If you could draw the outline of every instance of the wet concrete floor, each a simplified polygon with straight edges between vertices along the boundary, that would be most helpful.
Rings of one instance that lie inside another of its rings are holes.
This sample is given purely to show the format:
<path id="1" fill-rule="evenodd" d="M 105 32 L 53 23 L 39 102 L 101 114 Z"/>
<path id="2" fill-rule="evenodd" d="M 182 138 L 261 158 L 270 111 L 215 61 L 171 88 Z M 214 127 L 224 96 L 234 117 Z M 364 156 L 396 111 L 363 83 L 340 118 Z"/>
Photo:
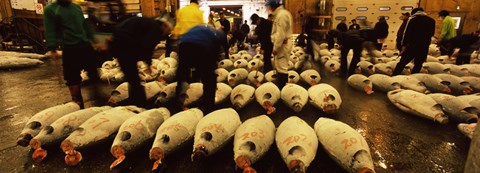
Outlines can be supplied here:
<path id="1" fill-rule="evenodd" d="M 470 140 L 458 131 L 455 122 L 443 125 L 402 112 L 390 103 L 385 93 L 377 92 L 371 95 L 355 90 L 348 86 L 345 79 L 340 78 L 332 74 L 321 73 L 323 82 L 334 86 L 341 94 L 343 102 L 339 112 L 330 116 L 309 105 L 305 106 L 301 112 L 297 113 L 285 106 L 281 102 L 277 103 L 277 112 L 270 116 L 277 127 L 286 118 L 293 115 L 298 116 L 312 126 L 319 117 L 328 117 L 345 122 L 361 133 L 369 144 L 376 172 L 463 172 L 467 156 Z M 126 161 L 119 168 L 109 171 L 109 165 L 115 160 L 109 151 L 111 143 L 113 139 L 102 144 L 82 150 L 84 160 L 74 167 L 67 166 L 64 162 L 64 156 L 58 145 L 48 148 L 48 157 L 41 163 L 34 162 L 31 158 L 32 151 L 27 147 L 16 146 L 16 139 L 27 120 L 36 113 L 44 109 L 63 103 L 68 102 L 70 98 L 68 90 L 59 76 L 59 62 L 47 59 L 43 65 L 34 68 L 0 71 L 0 173 L 19 172 L 151 172 L 152 163 L 148 158 L 148 152 L 151 146 L 151 141 L 140 150 L 127 156 Z M 233 159 L 233 141 L 202 163 L 192 163 L 190 157 L 193 142 L 187 146 L 182 148 L 165 159 L 166 165 L 162 171 L 169 173 L 222 173 L 237 172 Z M 280 173 L 288 171 L 274 144 L 266 156 L 253 166 L 260 173 Z M 330 158 L 319 144 L 315 159 L 308 168 L 308 172 L 323 173 L 345 172 Z M 83 88 L 84 98 L 87 106 L 104 104 L 110 93 L 117 84 L 105 84 L 99 89 L 104 96 L 93 96 L 88 93 L 89 87 Z M 260 105 L 254 101 L 239 111 L 242 121 L 264 113 Z M 228 103 L 218 107 L 230 107 Z"/>

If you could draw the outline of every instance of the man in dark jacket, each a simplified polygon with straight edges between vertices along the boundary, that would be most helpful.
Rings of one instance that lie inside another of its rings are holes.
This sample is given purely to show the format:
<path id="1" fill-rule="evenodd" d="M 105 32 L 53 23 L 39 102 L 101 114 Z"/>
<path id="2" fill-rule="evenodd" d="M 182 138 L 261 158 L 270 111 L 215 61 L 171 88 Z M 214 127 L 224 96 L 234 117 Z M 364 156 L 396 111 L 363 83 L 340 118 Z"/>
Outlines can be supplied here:
<path id="1" fill-rule="evenodd" d="M 361 53 L 364 47 L 370 52 L 375 49 L 372 38 L 375 38 L 373 30 L 350 30 L 346 32 L 342 32 L 338 30 L 330 30 L 327 34 L 327 40 L 329 49 L 333 48 L 335 43 L 334 38 L 337 38 L 337 42 L 341 47 L 341 57 L 340 76 L 347 77 L 353 74 L 357 65 L 360 60 Z M 347 69 L 348 64 L 347 61 L 347 56 L 350 49 L 353 49 L 353 57 L 350 63 L 350 68 Z"/>
<path id="2" fill-rule="evenodd" d="M 343 18 L 339 24 L 337 24 L 336 29 L 342 32 L 346 32 L 348 29 L 348 28 L 345 22 L 345 18 L 344 20 Z"/>
<path id="3" fill-rule="evenodd" d="M 218 21 L 220 22 L 222 30 L 223 30 L 226 35 L 230 33 L 231 27 L 230 22 L 225 18 L 225 14 L 222 12 L 219 13 L 220 19 Z"/>
<path id="4" fill-rule="evenodd" d="M 176 97 L 183 105 L 184 98 L 180 98 L 180 94 L 183 89 L 183 84 L 186 80 L 189 74 L 191 68 L 197 69 L 202 83 L 203 83 L 203 92 L 202 101 L 198 107 L 206 114 L 213 111 L 215 97 L 216 81 L 214 70 L 215 70 L 221 53 L 228 53 L 228 48 L 226 36 L 223 32 L 212 27 L 203 25 L 197 25 L 191 29 L 180 38 L 179 43 L 179 65 L 177 71 L 177 78 Z"/>
<path id="5" fill-rule="evenodd" d="M 80 86 L 82 79 L 79 72 L 83 69 L 87 71 L 91 81 L 99 80 L 96 68 L 97 61 L 95 52 L 92 46 L 94 42 L 93 33 L 93 28 L 86 21 L 84 17 L 80 6 L 74 3 L 70 0 L 58 0 L 45 7 L 43 18 L 44 16 L 45 36 L 47 49 L 50 51 L 52 59 L 57 59 L 59 56 L 56 51 L 59 47 L 63 47 L 63 61 L 62 65 L 63 69 L 63 75 L 70 92 L 73 102 L 76 102 L 83 110 L 84 104 Z"/>
<path id="6" fill-rule="evenodd" d="M 352 19 L 351 22 L 353 23 L 349 26 L 349 30 L 360 30 L 360 26 L 361 25 L 357 24 L 356 19 Z"/>
<path id="7" fill-rule="evenodd" d="M 109 49 L 112 55 L 118 59 L 121 69 L 124 73 L 129 85 L 129 97 L 127 103 L 141 107 L 146 107 L 146 95 L 144 87 L 141 84 L 137 64 L 138 61 L 145 61 L 150 69 L 154 48 L 159 42 L 166 39 L 170 33 L 172 28 L 171 21 L 167 20 L 164 18 L 158 18 L 154 19 L 141 17 L 132 17 L 122 22 L 115 27 L 111 41 L 109 45 Z"/>
<path id="8" fill-rule="evenodd" d="M 376 43 L 375 45 L 377 49 L 377 50 L 381 50 L 383 45 L 384 40 L 387 38 L 388 34 L 389 25 L 388 24 L 384 16 L 380 16 L 378 20 L 380 20 L 375 24 L 374 28 L 376 35 L 377 42 L 374 43 Z"/>
<path id="9" fill-rule="evenodd" d="M 403 49 L 402 48 L 401 42 L 403 38 L 403 34 L 405 30 L 406 26 L 407 23 L 410 16 L 410 13 L 408 12 L 404 13 L 401 14 L 403 15 L 399 18 L 402 20 L 402 23 L 397 32 L 396 44 L 396 48 L 399 50 Z"/>
<path id="10" fill-rule="evenodd" d="M 264 68 L 263 70 L 265 73 L 272 70 L 273 69 L 272 65 L 271 60 L 273 45 L 272 41 L 270 36 L 273 24 L 271 20 L 268 20 L 260 17 L 256 14 L 253 14 L 250 19 L 252 20 L 252 24 L 257 25 L 255 29 L 255 35 L 257 35 L 257 38 L 261 44 L 261 49 L 263 50 L 264 60 Z"/>
<path id="11" fill-rule="evenodd" d="M 414 8 L 411 14 L 413 14 L 411 18 L 408 22 L 403 36 L 402 45 L 402 49 L 400 53 L 401 57 L 400 61 L 397 65 L 392 75 L 394 76 L 400 74 L 404 68 L 410 61 L 414 59 L 414 68 L 412 69 L 412 73 L 416 73 L 420 72 L 423 64 L 426 60 L 428 52 L 428 48 L 431 42 L 431 38 L 434 34 L 435 28 L 435 20 L 430 17 L 428 17 L 422 8 Z"/>

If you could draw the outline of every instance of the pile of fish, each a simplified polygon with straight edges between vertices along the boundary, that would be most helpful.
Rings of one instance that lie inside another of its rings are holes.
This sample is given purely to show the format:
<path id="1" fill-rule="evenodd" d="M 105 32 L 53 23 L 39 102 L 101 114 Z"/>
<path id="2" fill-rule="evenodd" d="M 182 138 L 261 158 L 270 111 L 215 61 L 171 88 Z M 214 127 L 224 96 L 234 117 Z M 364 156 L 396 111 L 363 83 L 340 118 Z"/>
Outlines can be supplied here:
<path id="1" fill-rule="evenodd" d="M 355 130 L 347 124 L 328 118 L 319 118 L 313 128 L 300 118 L 296 116 L 292 116 L 286 119 L 276 128 L 272 120 L 266 115 L 261 115 L 248 119 L 242 123 L 236 110 L 229 108 L 219 109 L 204 116 L 203 112 L 196 108 L 185 110 L 172 115 L 168 109 L 163 107 L 146 110 L 135 106 L 101 107 L 92 107 L 81 110 L 74 102 L 67 103 L 48 108 L 34 115 L 28 122 L 21 134 L 17 143 L 22 146 L 30 146 L 33 150 L 32 159 L 40 163 L 47 157 L 47 151 L 42 147 L 59 145 L 65 155 L 65 164 L 72 166 L 77 165 L 83 160 L 82 151 L 106 142 L 111 143 L 110 153 L 116 160 L 111 164 L 110 169 L 115 168 L 128 158 L 129 154 L 143 147 L 150 147 L 149 156 L 153 163 L 152 170 L 157 170 L 167 157 L 193 140 L 192 161 L 204 160 L 225 148 L 226 144 L 233 140 L 233 159 L 237 167 L 247 172 L 256 172 L 252 166 L 266 154 L 274 143 L 290 172 L 305 172 L 310 164 L 315 159 L 319 143 L 331 157 L 348 172 L 374 172 L 373 163 L 369 147 L 364 138 Z"/>
<path id="2" fill-rule="evenodd" d="M 403 111 L 444 124 L 452 120 L 459 123 L 458 127 L 460 131 L 468 136 L 471 136 L 480 112 L 480 105 L 476 102 L 480 102 L 480 96 L 473 94 L 479 92 L 480 73 L 478 71 L 480 64 L 474 64 L 456 65 L 446 56 L 439 56 L 439 48 L 432 44 L 429 48 L 429 54 L 426 62 L 423 64 L 421 72 L 416 74 L 410 74 L 410 71 L 413 66 L 411 63 L 406 66 L 401 75 L 391 77 L 392 72 L 400 59 L 397 52 L 389 50 L 379 51 L 374 51 L 370 54 L 365 51 L 362 52 L 361 61 L 357 64 L 356 74 L 351 75 L 347 80 L 348 84 L 355 89 L 370 94 L 379 91 L 386 93 L 390 101 L 397 107 Z M 326 69 L 331 72 L 337 72 L 340 66 L 338 54 L 336 49 L 327 50 L 325 44 L 321 45 L 314 45 L 316 56 L 314 58 L 324 64 Z M 478 57 L 475 51 L 472 55 L 473 63 Z M 348 58 L 352 58 L 352 52 L 350 52 Z"/>

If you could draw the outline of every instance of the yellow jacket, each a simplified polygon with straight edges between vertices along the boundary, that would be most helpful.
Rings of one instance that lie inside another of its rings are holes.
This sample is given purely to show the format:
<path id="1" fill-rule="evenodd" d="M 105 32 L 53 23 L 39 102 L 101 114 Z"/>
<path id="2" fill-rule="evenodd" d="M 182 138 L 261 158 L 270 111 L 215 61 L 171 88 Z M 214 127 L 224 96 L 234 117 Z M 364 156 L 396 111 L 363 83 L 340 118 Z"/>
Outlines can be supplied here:
<path id="1" fill-rule="evenodd" d="M 204 11 L 200 10 L 198 3 L 190 3 L 190 4 L 184 7 L 177 11 L 176 18 L 176 24 L 172 32 L 174 38 L 178 38 L 195 26 L 201 24 L 205 24 L 205 22 L 203 18 L 203 12 Z"/>

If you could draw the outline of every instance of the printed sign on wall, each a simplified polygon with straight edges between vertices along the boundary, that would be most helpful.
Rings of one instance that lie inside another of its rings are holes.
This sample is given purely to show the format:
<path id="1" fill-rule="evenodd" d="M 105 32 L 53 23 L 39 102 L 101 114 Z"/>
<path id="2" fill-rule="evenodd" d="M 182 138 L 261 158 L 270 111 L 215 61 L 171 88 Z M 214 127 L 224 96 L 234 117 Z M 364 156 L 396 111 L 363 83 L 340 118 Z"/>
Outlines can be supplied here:
<path id="1" fill-rule="evenodd" d="M 33 11 L 35 10 L 35 6 L 36 0 L 11 0 L 11 5 L 13 9 L 25 10 L 29 10 Z"/>

